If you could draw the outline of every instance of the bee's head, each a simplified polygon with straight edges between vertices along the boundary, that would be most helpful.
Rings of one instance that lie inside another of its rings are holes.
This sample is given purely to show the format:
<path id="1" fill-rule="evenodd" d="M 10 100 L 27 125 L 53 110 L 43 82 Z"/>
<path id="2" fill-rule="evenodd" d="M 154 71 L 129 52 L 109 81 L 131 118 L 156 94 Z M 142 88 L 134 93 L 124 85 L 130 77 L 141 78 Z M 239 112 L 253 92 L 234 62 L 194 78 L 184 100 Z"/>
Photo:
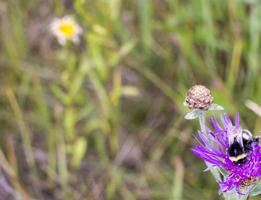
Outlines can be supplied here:
<path id="1" fill-rule="evenodd" d="M 233 126 L 235 127 L 230 127 L 230 129 L 228 129 L 228 139 L 229 145 L 230 147 L 233 143 L 237 142 L 239 145 L 243 146 L 243 129 L 241 127 L 237 127 Z M 248 136 L 247 134 L 246 137 Z"/>

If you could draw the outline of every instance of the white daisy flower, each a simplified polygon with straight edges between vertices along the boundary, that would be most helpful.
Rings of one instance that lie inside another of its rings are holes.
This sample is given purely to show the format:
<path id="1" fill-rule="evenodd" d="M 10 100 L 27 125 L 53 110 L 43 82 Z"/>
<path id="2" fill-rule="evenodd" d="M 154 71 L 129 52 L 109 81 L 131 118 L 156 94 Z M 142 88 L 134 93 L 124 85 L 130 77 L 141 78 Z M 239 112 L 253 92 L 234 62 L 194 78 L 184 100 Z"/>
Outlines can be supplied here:
<path id="1" fill-rule="evenodd" d="M 75 43 L 79 43 L 80 39 L 80 36 L 83 32 L 82 28 L 78 25 L 76 21 L 70 16 L 65 16 L 61 18 L 57 18 L 52 21 L 50 25 L 50 30 L 52 33 L 57 39 L 60 44 L 63 45 L 65 44 L 67 40 L 70 40 Z"/>

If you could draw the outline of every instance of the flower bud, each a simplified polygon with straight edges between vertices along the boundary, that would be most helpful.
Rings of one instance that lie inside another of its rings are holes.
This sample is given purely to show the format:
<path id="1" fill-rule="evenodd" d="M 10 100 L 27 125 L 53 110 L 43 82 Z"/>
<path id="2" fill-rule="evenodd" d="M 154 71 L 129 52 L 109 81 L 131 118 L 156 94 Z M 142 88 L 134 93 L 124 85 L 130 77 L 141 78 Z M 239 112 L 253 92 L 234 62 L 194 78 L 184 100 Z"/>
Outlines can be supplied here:
<path id="1" fill-rule="evenodd" d="M 190 110 L 191 109 L 208 110 L 209 106 L 213 103 L 213 98 L 211 94 L 209 89 L 202 85 L 195 85 L 189 89 L 187 95 L 186 99 L 186 103 Z"/>

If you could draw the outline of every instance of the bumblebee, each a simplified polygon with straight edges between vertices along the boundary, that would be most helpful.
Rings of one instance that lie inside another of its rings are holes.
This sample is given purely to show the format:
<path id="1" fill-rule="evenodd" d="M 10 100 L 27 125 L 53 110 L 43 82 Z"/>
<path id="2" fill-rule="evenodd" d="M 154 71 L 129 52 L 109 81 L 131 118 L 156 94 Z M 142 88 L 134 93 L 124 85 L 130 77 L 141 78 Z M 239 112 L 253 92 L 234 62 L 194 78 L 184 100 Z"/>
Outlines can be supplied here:
<path id="1" fill-rule="evenodd" d="M 250 131 L 243 129 L 240 135 L 234 138 L 234 139 L 231 145 L 229 146 L 228 151 L 229 158 L 234 164 L 238 165 L 243 164 L 247 161 L 248 157 L 248 155 L 252 150 L 252 143 L 255 142 L 259 142 L 259 138 L 257 137 L 253 137 Z M 239 139 L 243 139 L 242 140 L 242 143 L 241 143 L 237 141 L 241 141 Z M 242 137 L 238 139 L 238 138 L 237 137 Z"/>

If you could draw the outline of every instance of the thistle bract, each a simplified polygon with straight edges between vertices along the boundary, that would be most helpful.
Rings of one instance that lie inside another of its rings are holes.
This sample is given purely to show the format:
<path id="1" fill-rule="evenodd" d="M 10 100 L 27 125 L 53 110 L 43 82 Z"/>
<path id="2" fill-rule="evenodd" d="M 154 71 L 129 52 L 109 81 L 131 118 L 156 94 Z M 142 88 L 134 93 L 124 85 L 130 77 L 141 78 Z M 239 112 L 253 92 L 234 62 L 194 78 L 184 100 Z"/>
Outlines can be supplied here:
<path id="1" fill-rule="evenodd" d="M 252 140 L 249 147 L 249 151 L 244 154 L 245 158 L 244 162 L 240 163 L 235 163 L 230 157 L 228 152 L 231 145 L 234 142 L 243 146 L 244 146 L 243 142 L 242 134 L 241 134 L 243 130 L 240 124 L 239 119 L 239 114 L 236 115 L 235 123 L 232 122 L 228 115 L 221 116 L 222 126 L 220 126 L 218 122 L 214 117 L 211 121 L 214 130 L 208 128 L 206 134 L 201 131 L 198 132 L 198 139 L 196 136 L 195 138 L 198 143 L 198 145 L 192 148 L 193 153 L 207 162 L 210 163 L 212 168 L 218 168 L 223 176 L 221 180 L 217 180 L 220 186 L 220 192 L 226 192 L 235 189 L 240 194 L 244 187 L 250 187 L 254 185 L 261 177 L 261 148 L 258 140 Z"/>

